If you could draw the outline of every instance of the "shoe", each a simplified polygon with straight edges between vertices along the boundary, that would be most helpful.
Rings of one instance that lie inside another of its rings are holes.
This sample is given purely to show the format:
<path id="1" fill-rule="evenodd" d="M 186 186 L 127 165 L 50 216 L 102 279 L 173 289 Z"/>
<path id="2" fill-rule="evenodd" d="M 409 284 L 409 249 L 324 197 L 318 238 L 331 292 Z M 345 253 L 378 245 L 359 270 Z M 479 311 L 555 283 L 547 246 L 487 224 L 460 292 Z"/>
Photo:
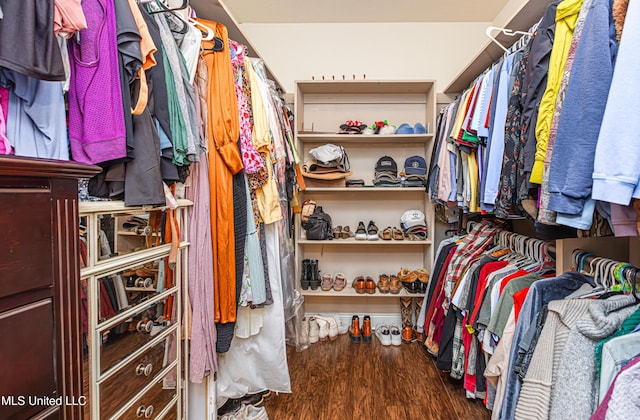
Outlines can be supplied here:
<path id="1" fill-rule="evenodd" d="M 355 235 L 355 239 L 358 240 L 366 240 L 368 239 L 367 230 L 365 227 L 364 222 L 360 221 L 356 230 Z"/>
<path id="2" fill-rule="evenodd" d="M 318 342 L 319 340 L 319 325 L 315 317 L 311 316 L 309 319 L 309 343 L 313 344 Z"/>
<path id="3" fill-rule="evenodd" d="M 411 326 L 404 326 L 402 330 L 402 342 L 406 344 L 410 344 L 412 342 L 413 338 L 413 330 Z"/>
<path id="4" fill-rule="evenodd" d="M 421 123 L 420 124 L 419 122 L 415 124 L 413 128 L 413 133 L 416 134 L 426 134 L 426 130 L 425 126 Z"/>
<path id="5" fill-rule="evenodd" d="M 231 416 L 226 419 L 241 419 L 246 418 L 241 414 L 246 406 L 255 407 L 262 407 L 264 404 L 263 392 L 253 394 L 249 394 L 242 397 L 234 399 L 230 398 L 217 410 L 219 416 Z"/>
<path id="6" fill-rule="evenodd" d="M 310 270 L 309 282 L 311 290 L 317 290 L 320 286 L 321 282 L 319 270 L 318 265 L 318 260 L 309 260 L 309 272 Z"/>
<path id="7" fill-rule="evenodd" d="M 394 275 L 390 275 L 390 281 L 389 290 L 391 294 L 399 294 L 402 288 L 402 285 L 398 277 Z"/>
<path id="8" fill-rule="evenodd" d="M 365 315 L 363 321 L 362 334 L 362 338 L 364 343 L 371 343 L 372 341 L 372 333 L 371 320 L 369 315 Z"/>
<path id="9" fill-rule="evenodd" d="M 385 240 L 392 240 L 392 229 L 389 225 L 389 227 L 387 227 L 381 231 L 380 231 L 378 235 L 380 239 Z"/>
<path id="10" fill-rule="evenodd" d="M 417 276 L 419 281 L 423 283 L 428 283 L 429 281 L 429 274 L 425 268 L 421 268 L 417 270 L 416 269 Z"/>
<path id="11" fill-rule="evenodd" d="M 395 134 L 402 135 L 414 134 L 414 128 L 412 127 L 407 123 L 404 123 L 400 124 L 395 132 Z"/>
<path id="12" fill-rule="evenodd" d="M 396 133 L 396 129 L 395 126 L 389 125 L 385 125 L 379 130 L 379 134 L 382 135 L 392 135 Z"/>
<path id="13" fill-rule="evenodd" d="M 310 285 L 309 280 L 310 282 L 310 278 L 309 273 L 310 273 L 309 268 L 310 260 L 305 258 L 302 262 L 301 286 L 302 290 L 308 290 Z"/>
<path id="14" fill-rule="evenodd" d="M 409 297 L 400 297 L 401 309 L 401 314 L 402 324 L 403 328 L 408 326 L 411 330 L 413 327 L 413 298 Z"/>
<path id="15" fill-rule="evenodd" d="M 380 325 L 376 327 L 375 332 L 376 337 L 379 339 L 380 343 L 384 346 L 388 346 L 392 344 L 391 336 L 389 327 L 385 325 Z"/>
<path id="16" fill-rule="evenodd" d="M 336 319 L 338 326 L 338 333 L 339 335 L 343 335 L 347 333 L 349 330 L 349 325 L 347 324 L 343 324 L 340 317 L 334 317 L 334 319 Z"/>
<path id="17" fill-rule="evenodd" d="M 351 337 L 351 341 L 354 343 L 360 343 L 361 341 L 361 334 L 360 327 L 359 318 L 357 315 L 353 315 L 352 320 L 351 326 L 349 329 L 349 334 Z"/>
<path id="18" fill-rule="evenodd" d="M 401 346 L 402 342 L 402 335 L 400 330 L 399 327 L 398 327 L 394 325 L 390 327 L 391 343 L 392 345 L 397 346 Z"/>
<path id="19" fill-rule="evenodd" d="M 320 319 L 326 321 L 328 330 L 328 336 L 331 341 L 335 340 L 339 334 L 339 330 L 338 321 L 332 316 L 316 316 L 316 319 Z M 321 327 L 320 339 L 322 340 L 322 329 Z"/>
<path id="20" fill-rule="evenodd" d="M 370 127 L 366 127 L 362 132 L 363 135 L 372 135 L 376 134 L 374 129 Z"/>
<path id="21" fill-rule="evenodd" d="M 328 291 L 332 289 L 333 285 L 333 281 L 331 273 L 325 273 L 322 277 L 321 286 L 320 286 L 322 291 Z"/>
<path id="22" fill-rule="evenodd" d="M 381 293 L 387 294 L 390 290 L 390 285 L 389 278 L 390 277 L 385 274 L 383 274 L 379 276 L 378 287 Z"/>
<path id="23" fill-rule="evenodd" d="M 253 405 L 248 405 L 241 411 L 243 414 L 242 418 L 248 420 L 268 420 L 268 415 L 265 407 L 263 406 L 257 407 Z"/>
<path id="24" fill-rule="evenodd" d="M 359 294 L 364 294 L 366 291 L 366 282 L 364 277 L 360 276 L 355 278 L 353 283 L 352 286 L 356 291 Z"/>
<path id="25" fill-rule="evenodd" d="M 344 239 L 349 239 L 354 237 L 354 233 L 351 231 L 349 226 L 344 226 L 341 231 L 341 238 Z"/>
<path id="26" fill-rule="evenodd" d="M 343 273 L 337 273 L 333 282 L 333 289 L 338 292 L 344 289 L 346 285 L 346 279 Z"/>
<path id="27" fill-rule="evenodd" d="M 398 227 L 393 227 L 392 230 L 392 238 L 395 240 L 403 240 L 405 239 L 404 234 L 401 229 L 397 228 Z"/>
<path id="28" fill-rule="evenodd" d="M 367 228 L 367 240 L 378 240 L 378 232 L 379 230 L 374 221 L 370 221 Z"/>
<path id="29" fill-rule="evenodd" d="M 315 317 L 319 327 L 319 332 L 318 336 L 320 341 L 325 341 L 328 339 L 329 335 L 329 323 L 325 318 L 318 316 Z"/>
<path id="30" fill-rule="evenodd" d="M 338 226 L 334 228 L 333 229 L 333 235 L 334 239 L 340 239 L 342 234 L 342 226 Z"/>
<path id="31" fill-rule="evenodd" d="M 423 299 L 421 298 L 412 298 L 412 302 L 414 317 L 416 321 L 414 325 L 413 332 L 413 339 L 416 340 L 422 341 L 422 334 L 417 330 L 418 321 L 420 317 L 420 313 L 422 309 Z M 422 284 L 424 283 L 419 283 Z"/>
<path id="32" fill-rule="evenodd" d="M 372 277 L 366 277 L 365 282 L 365 290 L 367 294 L 374 294 L 376 289 L 376 284 Z"/>

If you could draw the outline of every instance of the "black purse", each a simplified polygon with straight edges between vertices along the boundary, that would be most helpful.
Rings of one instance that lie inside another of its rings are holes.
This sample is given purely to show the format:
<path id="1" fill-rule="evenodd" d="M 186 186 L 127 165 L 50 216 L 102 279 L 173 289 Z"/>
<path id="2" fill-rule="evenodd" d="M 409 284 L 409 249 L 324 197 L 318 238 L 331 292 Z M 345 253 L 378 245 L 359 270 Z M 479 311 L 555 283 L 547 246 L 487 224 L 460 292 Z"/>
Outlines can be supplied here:
<path id="1" fill-rule="evenodd" d="M 306 231 L 306 238 L 309 240 L 328 240 L 333 239 L 332 222 L 331 218 L 328 214 L 324 212 L 321 206 L 317 206 L 313 214 L 308 217 L 307 222 L 302 226 Z"/>

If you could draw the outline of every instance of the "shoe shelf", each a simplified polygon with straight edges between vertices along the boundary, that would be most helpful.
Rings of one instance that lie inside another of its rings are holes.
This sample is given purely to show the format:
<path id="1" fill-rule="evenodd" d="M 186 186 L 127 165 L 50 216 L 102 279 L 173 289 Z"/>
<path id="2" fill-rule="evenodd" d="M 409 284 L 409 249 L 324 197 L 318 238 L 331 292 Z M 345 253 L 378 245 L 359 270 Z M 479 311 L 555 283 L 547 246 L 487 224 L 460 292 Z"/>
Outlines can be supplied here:
<path id="1" fill-rule="evenodd" d="M 299 239 L 297 244 L 304 245 L 334 245 L 338 246 L 355 245 L 390 246 L 428 246 L 432 244 L 431 240 L 414 241 L 410 240 L 368 240 L 342 239 L 326 240 L 322 241 L 316 240 Z"/>
<path id="2" fill-rule="evenodd" d="M 366 146 L 373 144 L 382 145 L 405 144 L 424 144 L 433 140 L 433 134 L 412 134 L 402 135 L 398 134 L 386 135 L 360 135 L 338 134 L 313 134 L 299 133 L 296 138 L 302 143 L 318 143 L 322 144 L 327 143 L 333 143 L 355 145 L 360 144 Z"/>
<path id="3" fill-rule="evenodd" d="M 347 297 L 370 298 L 389 298 L 396 297 L 394 298 L 405 297 L 424 297 L 425 294 L 417 293 L 410 293 L 403 289 L 401 290 L 399 294 L 383 293 L 377 291 L 373 294 L 358 294 L 355 289 L 351 287 L 347 287 L 338 292 L 334 290 L 324 291 L 320 289 L 314 290 L 309 289 L 300 291 L 303 296 L 318 297 L 325 297 L 329 298 L 338 297 Z"/>
<path id="4" fill-rule="evenodd" d="M 304 189 L 305 193 L 322 193 L 345 192 L 360 194 L 373 193 L 383 194 L 388 192 L 395 193 L 425 193 L 425 187 L 383 187 L 365 186 L 363 187 L 311 187 Z"/>

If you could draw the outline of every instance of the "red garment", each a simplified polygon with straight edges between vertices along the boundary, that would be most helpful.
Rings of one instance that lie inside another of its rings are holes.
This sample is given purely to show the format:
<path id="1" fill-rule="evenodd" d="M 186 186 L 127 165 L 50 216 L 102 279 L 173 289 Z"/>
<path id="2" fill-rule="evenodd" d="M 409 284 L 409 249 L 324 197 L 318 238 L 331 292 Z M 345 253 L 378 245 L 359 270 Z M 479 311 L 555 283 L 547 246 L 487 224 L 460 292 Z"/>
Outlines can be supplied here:
<path id="1" fill-rule="evenodd" d="M 529 288 L 524 288 L 513 295 L 514 305 L 515 317 L 515 321 L 517 324 L 519 314 L 523 304 L 526 298 Z"/>
<path id="2" fill-rule="evenodd" d="M 465 325 L 470 325 L 469 321 L 474 322 L 472 321 L 476 319 L 482 303 L 487 285 L 488 276 L 492 273 L 507 266 L 509 262 L 505 261 L 496 261 L 485 264 L 482 268 L 480 272 L 478 285 L 476 289 L 476 294 L 474 302 L 474 310 L 471 316 L 465 318 Z"/>
<path id="3" fill-rule="evenodd" d="M 111 302 L 108 293 L 104 284 L 102 281 L 98 281 L 99 287 L 99 292 L 100 320 L 106 320 L 116 315 L 115 311 L 111 304 Z"/>
<path id="4" fill-rule="evenodd" d="M 499 295 L 501 296 L 503 291 L 505 287 L 509 282 L 510 281 L 515 278 L 521 277 L 530 273 L 529 271 L 525 270 L 518 270 L 518 271 L 506 277 L 501 281 L 500 288 L 500 293 Z"/>

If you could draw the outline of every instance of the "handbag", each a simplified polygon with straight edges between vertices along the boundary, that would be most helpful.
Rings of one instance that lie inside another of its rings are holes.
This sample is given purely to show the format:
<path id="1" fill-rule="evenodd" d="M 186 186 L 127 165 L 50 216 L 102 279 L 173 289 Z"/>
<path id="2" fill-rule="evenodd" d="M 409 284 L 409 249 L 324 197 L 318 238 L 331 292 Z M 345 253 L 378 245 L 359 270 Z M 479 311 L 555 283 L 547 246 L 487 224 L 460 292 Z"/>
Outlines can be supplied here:
<path id="1" fill-rule="evenodd" d="M 330 216 L 324 212 L 321 206 L 317 206 L 313 214 L 308 217 L 307 222 L 302 226 L 306 231 L 306 238 L 309 240 L 329 240 L 333 239 L 332 221 Z"/>

